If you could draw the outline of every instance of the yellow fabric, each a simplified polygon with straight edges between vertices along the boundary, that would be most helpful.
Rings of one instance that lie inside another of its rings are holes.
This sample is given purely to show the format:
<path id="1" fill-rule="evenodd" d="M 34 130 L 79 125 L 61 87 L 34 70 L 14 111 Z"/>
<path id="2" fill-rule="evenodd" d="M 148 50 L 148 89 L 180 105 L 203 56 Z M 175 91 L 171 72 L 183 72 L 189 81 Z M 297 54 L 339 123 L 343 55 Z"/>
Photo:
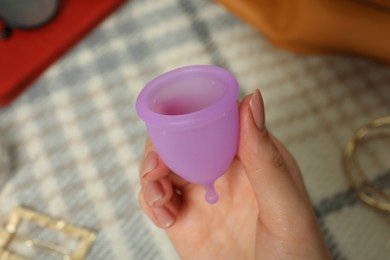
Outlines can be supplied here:
<path id="1" fill-rule="evenodd" d="M 268 36 L 271 42 L 280 47 L 302 53 L 322 53 L 331 52 L 355 54 L 366 56 L 388 62 L 390 61 L 390 0 L 337 1 L 331 0 L 300 0 L 296 1 L 286 0 L 217 0 L 230 10 Z"/>

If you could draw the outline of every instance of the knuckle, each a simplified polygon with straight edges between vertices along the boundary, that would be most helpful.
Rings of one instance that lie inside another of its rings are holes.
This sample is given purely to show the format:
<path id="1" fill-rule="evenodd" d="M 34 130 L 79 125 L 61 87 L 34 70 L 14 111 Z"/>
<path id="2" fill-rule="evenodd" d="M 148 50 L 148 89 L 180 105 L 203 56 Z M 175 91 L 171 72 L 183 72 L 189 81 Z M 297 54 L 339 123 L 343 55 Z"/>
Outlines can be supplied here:
<path id="1" fill-rule="evenodd" d="M 280 151 L 277 150 L 277 151 L 274 156 L 273 156 L 271 161 L 272 165 L 276 168 L 281 168 L 285 167 L 285 162 L 280 152 Z"/>

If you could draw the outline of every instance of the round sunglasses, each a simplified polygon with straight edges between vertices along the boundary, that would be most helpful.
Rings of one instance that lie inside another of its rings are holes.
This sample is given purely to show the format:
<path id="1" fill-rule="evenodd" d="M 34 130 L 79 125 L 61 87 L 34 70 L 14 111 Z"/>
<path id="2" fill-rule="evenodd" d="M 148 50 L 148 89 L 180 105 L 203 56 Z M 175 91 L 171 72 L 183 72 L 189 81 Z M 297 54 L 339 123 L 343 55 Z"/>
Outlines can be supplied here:
<path id="1" fill-rule="evenodd" d="M 20 29 L 32 29 L 40 27 L 46 24 L 54 18 L 58 11 L 59 7 L 59 0 L 0 0 L 0 18 L 4 23 L 4 27 L 1 33 L 1 37 L 5 39 L 10 37 L 13 28 Z"/>

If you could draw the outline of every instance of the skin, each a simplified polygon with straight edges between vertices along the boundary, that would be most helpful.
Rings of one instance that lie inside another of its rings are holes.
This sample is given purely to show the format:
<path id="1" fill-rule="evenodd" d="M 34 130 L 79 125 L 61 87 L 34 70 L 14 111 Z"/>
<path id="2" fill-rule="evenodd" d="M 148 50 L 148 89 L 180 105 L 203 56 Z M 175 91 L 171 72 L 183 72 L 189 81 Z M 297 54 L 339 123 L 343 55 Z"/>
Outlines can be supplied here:
<path id="1" fill-rule="evenodd" d="M 240 119 L 240 138 L 238 152 L 229 169 L 214 185 L 221 198 L 215 205 L 208 205 L 204 199 L 204 190 L 202 186 L 188 183 L 170 171 L 158 157 L 150 141 L 146 141 L 145 158 L 140 168 L 141 191 L 139 197 L 141 207 L 149 218 L 159 227 L 164 228 L 179 255 L 183 259 L 331 259 L 318 225 L 298 166 L 294 159 L 284 146 L 266 130 L 263 102 L 259 91 L 246 97 L 239 105 Z"/>

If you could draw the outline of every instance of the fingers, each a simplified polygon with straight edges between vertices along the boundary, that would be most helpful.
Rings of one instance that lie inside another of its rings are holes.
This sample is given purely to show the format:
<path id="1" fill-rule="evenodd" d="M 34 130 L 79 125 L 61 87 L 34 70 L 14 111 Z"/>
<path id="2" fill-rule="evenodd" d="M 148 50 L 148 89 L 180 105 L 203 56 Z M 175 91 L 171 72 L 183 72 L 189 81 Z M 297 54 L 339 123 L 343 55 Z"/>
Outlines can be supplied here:
<path id="1" fill-rule="evenodd" d="M 157 153 L 153 149 L 152 145 L 148 141 L 145 150 L 145 156 L 140 166 L 141 188 L 139 196 L 140 203 L 147 216 L 158 226 L 162 228 L 167 228 L 174 224 L 180 204 L 180 199 L 178 194 L 173 190 L 173 186 L 170 175 L 171 175 L 171 171 L 166 166 L 159 158 Z"/>
<path id="2" fill-rule="evenodd" d="M 172 182 L 173 186 L 179 189 L 184 189 L 189 183 L 183 179 L 175 174 L 167 167 L 163 161 L 161 161 L 151 142 L 149 138 L 148 138 L 145 145 L 144 158 L 142 163 L 140 167 L 140 177 L 145 180 L 152 181 L 159 180 L 166 177 Z"/>
<path id="3" fill-rule="evenodd" d="M 275 144 L 279 150 L 286 164 L 288 170 L 295 184 L 299 189 L 305 196 L 305 197 L 309 198 L 308 195 L 306 187 L 298 165 L 295 159 L 285 147 L 278 139 L 271 135 L 271 137 Z"/>
<path id="4" fill-rule="evenodd" d="M 170 174 L 170 170 L 168 168 L 159 158 L 158 154 L 154 150 L 148 149 L 148 151 L 145 156 L 141 164 L 140 169 L 140 176 L 142 180 L 146 180 L 151 181 L 159 180 L 163 178 L 168 176 Z"/>
<path id="5" fill-rule="evenodd" d="M 285 223 L 292 221 L 288 218 L 298 217 L 307 207 L 306 193 L 302 192 L 303 182 L 297 178 L 298 186 L 290 173 L 289 167 L 295 167 L 295 162 L 284 159 L 290 157 L 286 151 L 280 149 L 282 146 L 274 140 L 267 130 L 265 123 L 265 117 L 263 101 L 260 92 L 257 90 L 253 95 L 245 98 L 240 106 L 240 140 L 238 152 L 238 156 L 242 163 L 256 196 L 262 221 L 275 224 L 281 221 Z M 295 169 L 295 174 L 299 174 L 299 169 Z"/>
<path id="6" fill-rule="evenodd" d="M 173 196 L 170 201 L 169 201 L 162 206 L 158 206 L 151 207 L 146 203 L 141 189 L 139 196 L 139 202 L 146 215 L 150 218 L 153 223 L 157 226 L 164 229 L 171 227 L 175 222 L 178 214 L 179 201 L 177 196 Z"/>
<path id="7" fill-rule="evenodd" d="M 156 152 L 150 149 L 149 150 L 146 155 L 140 167 L 141 184 L 144 198 L 147 205 L 152 206 L 160 206 L 164 204 L 170 200 L 173 191 L 172 186 L 167 176 L 169 175 L 170 171 L 164 164 L 160 162 L 159 158 Z"/>
<path id="8" fill-rule="evenodd" d="M 172 198 L 173 192 L 172 184 L 169 179 L 165 178 L 161 178 L 163 179 L 151 181 L 145 180 L 141 180 L 142 194 L 143 192 L 144 199 L 147 205 L 151 207 L 155 207 L 162 206 L 168 202 Z"/>

